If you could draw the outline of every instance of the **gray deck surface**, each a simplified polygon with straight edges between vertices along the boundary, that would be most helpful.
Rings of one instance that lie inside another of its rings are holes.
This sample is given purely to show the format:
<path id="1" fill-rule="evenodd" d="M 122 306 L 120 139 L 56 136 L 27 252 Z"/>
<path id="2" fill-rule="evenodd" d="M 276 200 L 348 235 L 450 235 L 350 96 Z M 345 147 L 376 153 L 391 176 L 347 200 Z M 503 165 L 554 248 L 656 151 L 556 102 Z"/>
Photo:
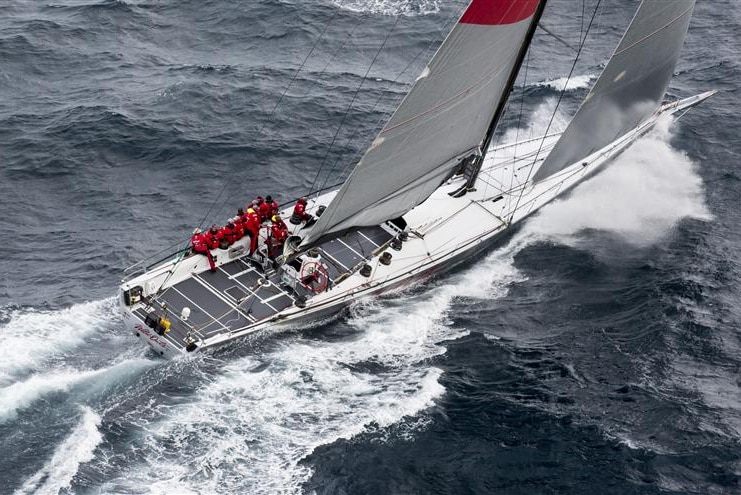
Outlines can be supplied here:
<path id="1" fill-rule="evenodd" d="M 392 238 L 393 236 L 380 227 L 370 227 L 346 233 L 342 236 L 322 244 L 321 249 L 329 267 L 329 277 L 333 280 L 343 273 L 347 273 L 363 260 L 370 258 L 372 252 Z"/>
<path id="2" fill-rule="evenodd" d="M 184 347 L 186 335 L 190 331 L 193 338 L 208 338 L 221 333 L 238 331 L 272 316 L 293 304 L 295 300 L 294 296 L 279 286 L 279 275 L 273 275 L 270 280 L 266 279 L 258 268 L 247 260 L 238 259 L 221 266 L 214 272 L 206 271 L 193 276 L 166 289 L 153 300 L 153 307 L 158 315 L 166 314 L 172 322 L 167 338 L 180 347 Z M 349 271 L 359 263 L 370 257 L 371 253 L 393 237 L 379 226 L 351 232 L 320 246 L 323 256 L 329 267 L 330 281 Z M 187 321 L 182 321 L 179 316 L 184 307 L 190 308 L 191 314 Z M 146 316 L 146 312 L 142 308 L 136 312 L 143 320 Z"/>

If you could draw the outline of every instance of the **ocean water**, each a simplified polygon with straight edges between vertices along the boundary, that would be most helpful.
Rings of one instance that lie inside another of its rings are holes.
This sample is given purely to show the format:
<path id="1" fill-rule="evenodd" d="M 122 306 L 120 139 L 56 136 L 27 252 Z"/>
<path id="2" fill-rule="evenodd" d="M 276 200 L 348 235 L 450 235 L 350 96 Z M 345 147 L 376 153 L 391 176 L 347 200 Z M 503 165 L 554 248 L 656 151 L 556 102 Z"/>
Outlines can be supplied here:
<path id="1" fill-rule="evenodd" d="M 283 201 L 339 181 L 407 91 L 463 7 L 463 1 L 421 0 L 46 0 L 5 0 L 0 5 L 0 491 L 4 494 L 319 494 L 660 493 L 727 494 L 741 493 L 741 308 L 741 148 L 738 134 L 741 10 L 738 0 L 699 1 L 669 95 L 673 99 L 717 88 L 720 93 L 676 122 L 664 124 L 636 144 L 605 171 L 542 210 L 481 258 L 395 297 L 358 304 L 340 318 L 309 329 L 260 335 L 193 358 L 163 362 L 126 333 L 116 305 L 116 288 L 126 265 L 181 245 L 202 218 L 218 222 L 255 195 L 271 194 Z M 540 31 L 523 72 L 517 83 L 497 141 L 542 134 L 555 110 L 554 127 L 563 129 L 597 76 L 637 7 L 636 0 L 610 0 L 603 3 L 573 77 L 567 79 L 574 52 Z M 580 41 L 581 2 L 551 0 L 542 23 L 574 46 Z"/>

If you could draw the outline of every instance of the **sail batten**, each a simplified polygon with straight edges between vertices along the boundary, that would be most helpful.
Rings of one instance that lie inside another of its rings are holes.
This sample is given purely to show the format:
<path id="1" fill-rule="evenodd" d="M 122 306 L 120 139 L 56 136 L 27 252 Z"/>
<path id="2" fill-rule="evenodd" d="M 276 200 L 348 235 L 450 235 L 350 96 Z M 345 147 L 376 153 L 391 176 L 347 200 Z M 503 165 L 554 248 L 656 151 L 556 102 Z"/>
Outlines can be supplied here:
<path id="1" fill-rule="evenodd" d="M 429 197 L 467 156 L 480 151 L 497 119 L 513 78 L 519 69 L 523 47 L 528 43 L 546 0 L 473 0 L 392 116 L 365 153 L 339 191 L 302 243 L 306 246 L 325 236 L 354 227 L 376 225 L 404 214 Z"/>
<path id="2" fill-rule="evenodd" d="M 695 4 L 695 0 L 643 0 L 628 28 L 605 68 L 560 139 L 533 177 L 533 181 L 538 182 L 581 160 L 622 136 L 652 116 L 661 104 L 674 71 Z"/>

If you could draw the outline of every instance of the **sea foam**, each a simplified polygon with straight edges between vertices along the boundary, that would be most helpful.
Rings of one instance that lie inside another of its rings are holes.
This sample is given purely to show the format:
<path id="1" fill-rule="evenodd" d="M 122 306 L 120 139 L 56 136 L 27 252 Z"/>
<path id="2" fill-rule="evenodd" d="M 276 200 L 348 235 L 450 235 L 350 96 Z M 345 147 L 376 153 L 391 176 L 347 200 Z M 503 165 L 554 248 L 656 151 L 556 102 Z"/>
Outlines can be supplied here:
<path id="1" fill-rule="evenodd" d="M 62 490 L 69 490 L 74 476 L 78 471 L 80 465 L 93 459 L 93 453 L 102 440 L 102 435 L 98 428 L 101 423 L 101 417 L 91 409 L 83 406 L 80 421 L 70 434 L 56 449 L 50 460 L 46 463 L 42 469 L 25 482 L 15 494 L 56 495 Z"/>
<path id="2" fill-rule="evenodd" d="M 103 300 L 78 304 L 62 310 L 23 310 L 14 312 L 7 323 L 0 327 L 0 336 L 4 340 L 0 350 L 0 386 L 8 384 L 17 373 L 37 366 L 53 356 L 65 353 L 82 344 L 86 338 L 104 328 L 109 327 L 119 320 L 114 297 Z"/>

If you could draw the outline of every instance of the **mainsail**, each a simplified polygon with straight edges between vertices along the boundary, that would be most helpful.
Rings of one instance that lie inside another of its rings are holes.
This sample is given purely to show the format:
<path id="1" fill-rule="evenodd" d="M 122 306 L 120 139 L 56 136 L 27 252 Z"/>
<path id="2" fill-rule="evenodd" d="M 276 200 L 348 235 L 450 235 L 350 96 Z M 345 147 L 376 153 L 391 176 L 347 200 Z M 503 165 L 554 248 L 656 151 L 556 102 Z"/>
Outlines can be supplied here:
<path id="1" fill-rule="evenodd" d="M 675 68 L 696 0 L 643 0 L 625 35 L 599 78 L 562 136 L 533 178 L 537 182 L 586 157 L 627 133 L 653 114 L 661 103 Z"/>
<path id="2" fill-rule="evenodd" d="M 327 235 L 353 227 L 375 225 L 404 214 L 430 196 L 452 172 L 462 159 L 479 153 L 489 131 L 493 130 L 516 74 L 545 4 L 545 0 L 473 0 L 387 124 L 378 135 L 302 244 L 306 246 Z"/>

